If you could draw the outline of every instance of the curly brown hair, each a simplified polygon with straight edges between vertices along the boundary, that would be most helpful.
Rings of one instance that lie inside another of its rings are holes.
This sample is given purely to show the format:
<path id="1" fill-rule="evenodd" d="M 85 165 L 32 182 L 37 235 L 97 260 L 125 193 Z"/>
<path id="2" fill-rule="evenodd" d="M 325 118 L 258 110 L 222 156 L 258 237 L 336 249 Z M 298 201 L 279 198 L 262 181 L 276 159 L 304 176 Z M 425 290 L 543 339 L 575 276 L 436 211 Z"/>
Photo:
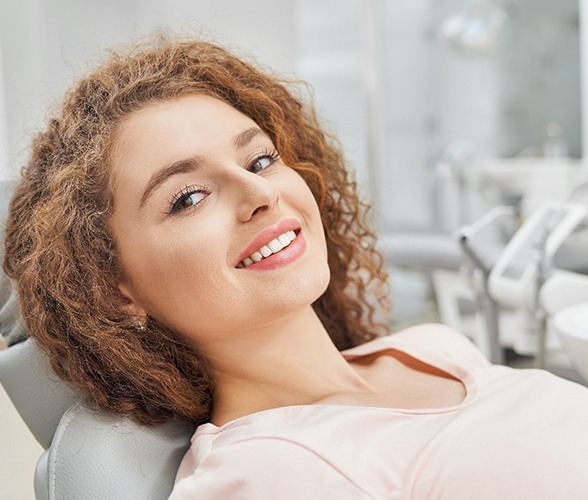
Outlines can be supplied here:
<path id="1" fill-rule="evenodd" d="M 73 383 L 98 406 L 119 412 L 147 425 L 176 417 L 199 423 L 207 420 L 211 412 L 213 383 L 205 360 L 184 339 L 150 318 L 145 329 L 137 329 L 124 307 L 125 300 L 118 288 L 121 270 L 117 259 L 116 244 L 107 225 L 114 206 L 110 189 L 110 162 L 115 132 L 126 116 L 155 100 L 163 100 L 191 93 L 215 96 L 251 118 L 270 136 L 285 163 L 302 175 L 319 204 L 327 240 L 331 280 L 326 292 L 312 305 L 340 351 L 364 342 L 385 331 L 385 325 L 375 319 L 375 312 L 387 307 L 385 269 L 375 246 L 375 236 L 365 221 L 367 206 L 358 199 L 355 183 L 350 179 L 337 143 L 321 129 L 312 106 L 304 104 L 297 85 L 262 72 L 218 46 L 207 42 L 159 37 L 112 55 L 98 68 L 67 93 L 60 112 L 33 141 L 31 157 L 12 198 L 6 230 L 4 269 L 16 281 L 23 315 L 30 334 L 49 356 L 53 369 L 62 378 Z"/>

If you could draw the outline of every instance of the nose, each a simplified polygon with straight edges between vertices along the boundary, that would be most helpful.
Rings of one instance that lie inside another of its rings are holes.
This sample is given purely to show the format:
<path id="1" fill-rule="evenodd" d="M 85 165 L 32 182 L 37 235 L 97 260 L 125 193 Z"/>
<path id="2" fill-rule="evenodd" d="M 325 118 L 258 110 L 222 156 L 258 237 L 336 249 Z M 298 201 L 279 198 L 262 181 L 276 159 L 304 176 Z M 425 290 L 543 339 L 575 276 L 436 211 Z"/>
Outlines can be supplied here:
<path id="1" fill-rule="evenodd" d="M 246 171 L 241 171 L 242 173 L 235 187 L 238 195 L 237 217 L 240 222 L 247 222 L 261 213 L 271 211 L 279 201 L 280 197 L 280 193 L 276 186 L 268 179 L 258 174 Z"/>

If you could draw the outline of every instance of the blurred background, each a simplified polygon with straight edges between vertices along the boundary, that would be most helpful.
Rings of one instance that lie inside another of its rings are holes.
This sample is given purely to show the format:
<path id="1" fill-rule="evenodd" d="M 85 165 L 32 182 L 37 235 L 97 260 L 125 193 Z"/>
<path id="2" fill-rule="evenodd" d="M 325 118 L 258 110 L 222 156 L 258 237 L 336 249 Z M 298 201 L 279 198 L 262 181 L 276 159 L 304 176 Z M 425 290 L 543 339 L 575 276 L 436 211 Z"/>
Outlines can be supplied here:
<path id="1" fill-rule="evenodd" d="M 71 83 L 100 60 L 105 50 L 157 31 L 194 33 L 250 56 L 284 76 L 307 80 L 313 88 L 315 102 L 325 127 L 338 136 L 364 195 L 374 206 L 373 214 L 390 271 L 390 285 L 394 302 L 393 329 L 427 321 L 443 321 L 468 333 L 489 355 L 500 326 L 500 355 L 514 360 L 511 318 L 520 305 L 489 298 L 476 275 L 476 265 L 467 260 L 459 243 L 459 228 L 477 228 L 476 222 L 495 206 L 509 207 L 507 221 L 485 232 L 483 248 L 497 249 L 484 257 L 491 268 L 514 233 L 547 201 L 562 202 L 588 177 L 582 154 L 588 145 L 588 132 L 583 124 L 588 112 L 588 94 L 583 90 L 588 58 L 583 14 L 588 14 L 585 0 L 285 0 L 21 0 L 0 0 L 0 179 L 14 179 L 25 160 L 30 139 Z M 587 273 L 588 240 L 577 237 L 571 256 L 561 266 L 583 275 Z M 572 378 L 578 377 L 569 359 L 556 348 L 553 355 L 540 362 Z M 519 349 L 518 357 L 536 359 L 537 349 Z M 3 452 L 0 467 L 15 469 L 14 460 Z M 8 403 L 3 400 L 0 407 L 0 421 L 7 421 Z M 21 483 L 28 489 L 31 471 L 26 469 Z M 29 498 L 30 493 L 19 492 L 5 498 Z M 3 428 L 8 440 L 17 435 Z"/>

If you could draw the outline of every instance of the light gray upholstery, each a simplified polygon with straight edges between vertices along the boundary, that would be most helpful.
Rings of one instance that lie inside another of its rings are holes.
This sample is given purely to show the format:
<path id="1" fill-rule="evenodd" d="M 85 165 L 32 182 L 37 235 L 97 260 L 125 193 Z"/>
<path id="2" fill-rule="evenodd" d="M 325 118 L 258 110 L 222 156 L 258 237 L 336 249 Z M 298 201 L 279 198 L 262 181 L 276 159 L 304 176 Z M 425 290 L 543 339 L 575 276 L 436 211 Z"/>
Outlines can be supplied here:
<path id="1" fill-rule="evenodd" d="M 17 296 L 13 282 L 0 270 L 0 334 L 9 346 L 26 339 L 27 333 L 22 320 Z M 4 227 L 3 223 L 8 208 L 8 204 L 14 184 L 12 181 L 0 181 L 0 222 L 0 229 L 3 234 Z M 0 245 L 0 261 L 3 254 L 3 245 Z"/>
<path id="2" fill-rule="evenodd" d="M 87 407 L 82 401 L 67 410 L 60 422 L 47 457 L 46 481 L 40 481 L 36 489 L 37 499 L 59 500 L 64 499 L 161 500 L 168 497 L 172 489 L 177 468 L 188 447 L 194 428 L 174 422 L 152 427 L 146 427 L 105 412 L 96 412 Z M 39 475 L 44 471 L 37 471 Z"/>
<path id="3" fill-rule="evenodd" d="M 195 427 L 175 421 L 152 427 L 142 426 L 116 415 L 91 409 L 75 391 L 55 376 L 38 347 L 29 339 L 0 352 L 0 381 L 23 419 L 37 440 L 47 450 L 40 459 L 35 472 L 35 493 L 37 500 L 127 500 L 132 499 L 157 500 L 166 499 L 172 488 L 177 468 L 190 443 Z"/>
<path id="4" fill-rule="evenodd" d="M 8 279 L 4 273 L 0 271 L 0 332 L 8 345 L 11 345 L 25 340 L 27 336 L 27 332 L 23 324 L 19 309 L 18 299 L 12 282 Z"/>
<path id="5" fill-rule="evenodd" d="M 27 340 L 0 351 L 0 381 L 21 416 L 38 442 L 46 449 L 50 446 L 55 432 L 61 418 L 68 408 L 80 400 L 80 396 L 57 377 L 51 370 L 45 358 L 32 340 Z"/>

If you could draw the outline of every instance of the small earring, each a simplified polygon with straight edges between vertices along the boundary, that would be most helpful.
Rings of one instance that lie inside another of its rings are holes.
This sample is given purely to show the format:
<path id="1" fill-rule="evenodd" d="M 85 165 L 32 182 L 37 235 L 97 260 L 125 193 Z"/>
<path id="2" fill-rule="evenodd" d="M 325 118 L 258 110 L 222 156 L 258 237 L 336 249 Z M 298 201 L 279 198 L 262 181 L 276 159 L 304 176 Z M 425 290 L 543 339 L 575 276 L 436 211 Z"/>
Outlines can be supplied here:
<path id="1" fill-rule="evenodd" d="M 141 318 L 135 317 L 133 321 L 133 326 L 136 331 L 140 332 L 144 332 L 147 328 L 146 323 L 147 323 L 147 319 L 142 320 Z"/>

